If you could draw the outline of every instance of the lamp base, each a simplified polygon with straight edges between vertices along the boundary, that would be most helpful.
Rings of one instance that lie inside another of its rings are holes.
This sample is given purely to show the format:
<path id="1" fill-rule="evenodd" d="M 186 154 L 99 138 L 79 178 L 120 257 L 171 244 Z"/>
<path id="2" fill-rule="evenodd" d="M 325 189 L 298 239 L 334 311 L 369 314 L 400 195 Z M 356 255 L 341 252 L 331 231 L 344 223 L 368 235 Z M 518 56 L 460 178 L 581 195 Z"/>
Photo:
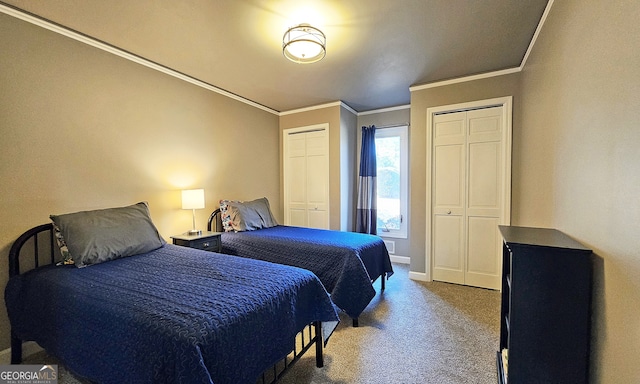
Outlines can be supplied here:
<path id="1" fill-rule="evenodd" d="M 193 235 L 191 236 L 200 235 L 202 234 L 202 230 L 193 229 L 188 231 L 188 235 Z"/>

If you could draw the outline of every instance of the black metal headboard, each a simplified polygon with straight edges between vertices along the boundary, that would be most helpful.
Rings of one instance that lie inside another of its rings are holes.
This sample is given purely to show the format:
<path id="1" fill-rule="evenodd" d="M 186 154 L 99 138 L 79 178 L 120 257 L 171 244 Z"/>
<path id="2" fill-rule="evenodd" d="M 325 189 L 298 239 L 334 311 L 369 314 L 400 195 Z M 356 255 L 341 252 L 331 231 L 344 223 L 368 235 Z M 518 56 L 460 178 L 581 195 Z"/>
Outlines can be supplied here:
<path id="1" fill-rule="evenodd" d="M 58 249 L 54 244 L 54 234 L 53 225 L 50 223 L 37 226 L 28 230 L 18 237 L 13 243 L 9 253 L 9 277 L 17 276 L 21 273 L 20 262 L 20 256 L 27 257 L 27 254 L 31 252 L 33 256 L 33 268 L 55 263 L 57 255 L 61 260 L 62 258 Z M 19 364 L 22 360 L 22 340 L 16 335 L 12 328 L 11 333 L 11 364 Z M 24 265 L 25 269 L 32 265 Z M 28 257 L 27 259 L 21 261 L 29 261 Z M 48 232 L 48 235 L 44 232 Z"/>
<path id="2" fill-rule="evenodd" d="M 212 212 L 208 220 L 207 229 L 208 231 L 212 231 L 214 229 L 215 232 L 220 232 L 222 227 L 220 211 L 220 209 L 218 208 Z"/>
<path id="3" fill-rule="evenodd" d="M 17 238 L 14 242 L 9 253 L 9 277 L 15 276 L 20 274 L 20 259 L 22 248 L 28 244 L 33 244 L 33 265 L 35 269 L 42 264 L 44 265 L 56 263 L 56 246 L 54 246 L 54 233 L 52 224 L 48 223 L 29 229 Z M 43 240 L 48 240 L 47 247 L 41 247 L 41 236 L 46 238 Z M 48 232 L 48 236 L 45 235 L 44 232 Z"/>

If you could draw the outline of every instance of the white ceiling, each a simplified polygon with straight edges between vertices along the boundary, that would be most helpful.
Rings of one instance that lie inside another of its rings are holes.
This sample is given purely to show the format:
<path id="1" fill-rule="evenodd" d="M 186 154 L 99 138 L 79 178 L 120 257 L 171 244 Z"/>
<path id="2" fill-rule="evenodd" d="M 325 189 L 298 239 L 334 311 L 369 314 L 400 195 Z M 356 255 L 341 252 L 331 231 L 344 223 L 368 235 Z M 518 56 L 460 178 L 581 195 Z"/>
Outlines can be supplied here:
<path id="1" fill-rule="evenodd" d="M 84 34 L 274 110 L 287 111 L 341 100 L 358 112 L 410 104 L 409 86 L 517 67 L 521 64 L 547 4 L 547 0 L 328 0 L 319 1 L 287 0 L 266 1 L 252 0 L 58 0 L 54 1 L 2 0 L 7 4 Z M 327 55 L 322 61 L 312 64 L 295 64 L 282 56 L 282 35 L 288 27 L 307 22 L 319 28 L 327 35 Z"/>

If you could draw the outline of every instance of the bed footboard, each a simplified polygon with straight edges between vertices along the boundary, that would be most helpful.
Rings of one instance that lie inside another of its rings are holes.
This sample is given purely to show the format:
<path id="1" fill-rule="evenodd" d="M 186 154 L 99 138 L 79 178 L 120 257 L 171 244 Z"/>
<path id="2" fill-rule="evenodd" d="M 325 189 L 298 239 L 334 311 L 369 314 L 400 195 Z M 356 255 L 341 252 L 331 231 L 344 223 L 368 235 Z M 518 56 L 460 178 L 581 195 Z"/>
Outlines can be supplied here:
<path id="1" fill-rule="evenodd" d="M 274 384 L 287 373 L 290 368 L 315 344 L 316 360 L 316 367 L 320 368 L 324 366 L 323 351 L 324 341 L 322 331 L 322 322 L 314 322 L 303 329 L 296 337 L 294 348 L 291 352 L 273 366 L 264 372 L 258 380 L 256 384 Z"/>

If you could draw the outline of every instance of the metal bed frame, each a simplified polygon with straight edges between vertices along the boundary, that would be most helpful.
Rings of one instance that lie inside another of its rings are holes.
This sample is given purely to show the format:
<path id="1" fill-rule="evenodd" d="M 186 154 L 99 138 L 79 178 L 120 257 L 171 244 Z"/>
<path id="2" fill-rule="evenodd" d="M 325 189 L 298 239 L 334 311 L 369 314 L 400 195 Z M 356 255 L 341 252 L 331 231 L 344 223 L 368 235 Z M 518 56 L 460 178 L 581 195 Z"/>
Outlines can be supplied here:
<path id="1" fill-rule="evenodd" d="M 18 237 L 12 245 L 9 254 L 9 277 L 21 275 L 20 260 L 22 248 L 26 245 L 33 246 L 33 269 L 50 264 L 54 264 L 62 259 L 60 253 L 56 252 L 57 246 L 54 246 L 54 234 L 53 225 L 50 223 L 37 226 L 28 230 Z M 315 343 L 316 365 L 319 369 L 324 366 L 323 350 L 324 344 L 321 322 L 317 321 L 308 325 L 296 335 L 293 349 L 279 361 L 266 371 L 258 378 L 257 383 L 264 384 L 275 384 Z M 11 364 L 20 364 L 22 360 L 22 341 L 11 329 Z M 41 247 L 42 240 L 47 240 L 47 247 Z"/>

